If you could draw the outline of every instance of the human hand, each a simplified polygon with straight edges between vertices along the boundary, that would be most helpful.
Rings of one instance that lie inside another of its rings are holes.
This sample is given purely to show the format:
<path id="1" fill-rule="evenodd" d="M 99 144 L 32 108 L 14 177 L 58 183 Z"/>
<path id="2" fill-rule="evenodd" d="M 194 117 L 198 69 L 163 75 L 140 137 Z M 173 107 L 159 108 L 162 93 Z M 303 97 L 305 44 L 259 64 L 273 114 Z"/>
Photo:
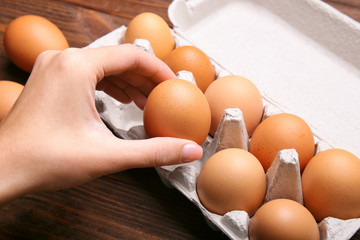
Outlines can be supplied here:
<path id="1" fill-rule="evenodd" d="M 48 51 L 41 54 L 37 60 L 24 89 L 11 111 L 0 125 L 0 207 L 21 196 L 32 192 L 63 189 L 84 183 L 100 176 L 132 168 L 177 164 L 200 159 L 202 155 L 202 148 L 194 142 L 188 140 L 172 138 L 157 138 L 141 140 L 123 140 L 115 137 L 101 120 L 96 110 L 94 97 L 96 88 L 102 90 L 122 102 L 134 101 L 139 107 L 143 108 L 149 93 L 159 82 L 175 77 L 174 73 L 160 60 L 132 45 L 127 44 L 93 49 L 69 49 L 62 51 Z"/>

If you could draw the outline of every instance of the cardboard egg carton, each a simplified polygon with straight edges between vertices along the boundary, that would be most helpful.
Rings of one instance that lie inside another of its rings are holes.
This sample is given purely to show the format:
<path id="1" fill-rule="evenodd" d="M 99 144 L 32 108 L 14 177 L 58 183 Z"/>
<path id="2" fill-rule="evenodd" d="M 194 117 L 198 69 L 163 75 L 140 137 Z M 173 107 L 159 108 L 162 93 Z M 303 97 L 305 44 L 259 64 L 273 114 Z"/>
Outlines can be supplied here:
<path id="1" fill-rule="evenodd" d="M 297 0 L 288 6 L 285 1 L 261 0 L 256 2 L 248 0 L 235 1 L 229 0 L 221 1 L 193 0 L 175 0 L 169 8 L 169 16 L 175 27 L 173 33 L 177 47 L 184 45 L 194 45 L 200 48 L 210 56 L 218 77 L 233 74 L 245 76 L 257 85 L 263 97 L 264 107 L 263 119 L 280 112 L 288 112 L 298 115 L 308 122 L 315 136 L 316 153 L 334 146 L 349 150 L 359 156 L 360 152 L 358 147 L 360 132 L 354 125 L 354 119 L 360 119 L 360 100 L 357 96 L 360 88 L 358 81 L 360 74 L 360 45 L 346 44 L 360 38 L 360 25 L 323 3 L 315 0 Z M 158 167 L 157 172 L 165 185 L 176 188 L 198 207 L 211 227 L 223 231 L 230 239 L 248 239 L 248 227 L 251 220 L 245 211 L 231 211 L 222 216 L 207 211 L 201 204 L 196 193 L 196 179 L 203 165 L 209 157 L 219 150 L 235 146 L 247 150 L 249 141 L 241 111 L 237 109 L 227 109 L 218 130 L 213 138 L 209 136 L 203 144 L 204 154 L 201 160 L 186 164 Z M 279 152 L 266 174 L 267 182 L 267 190 L 264 202 L 279 198 L 287 198 L 303 203 L 298 157 L 294 149 L 286 149 Z M 147 137 L 142 125 L 142 112 L 133 104 L 122 104 L 102 92 L 96 91 L 96 108 L 105 122 L 117 136 L 126 139 L 142 139 Z M 318 224 L 322 240 L 349 239 L 360 227 L 360 218 L 345 220 L 328 217 Z M 127 26 L 122 26 L 92 43 L 87 47 L 95 47 L 120 44 Z M 277 30 L 276 36 L 267 43 L 262 43 L 263 33 L 269 38 L 267 29 Z M 134 44 L 151 53 L 151 47 L 147 41 L 139 40 Z M 236 26 L 226 26 L 227 18 L 238 17 L 240 11 L 242 13 L 238 21 L 232 21 Z M 192 75 L 185 72 L 178 77 L 194 82 Z M 340 76 L 346 78 L 347 86 L 335 82 Z M 329 65 L 329 69 L 319 66 L 320 59 Z M 306 89 L 302 81 L 305 76 L 310 87 Z M 264 46 L 272 48 L 263 50 L 264 54 L 256 49 Z M 258 22 L 251 22 L 253 16 L 260 18 Z M 331 95 L 324 103 L 321 99 L 326 95 Z M 339 110 L 335 116 L 329 107 Z M 287 82 L 288 78 L 293 78 L 290 86 Z M 327 87 L 336 84 L 337 89 Z M 295 60 L 288 55 L 295 54 Z M 309 53 L 309 59 L 303 55 Z M 304 71 L 313 75 L 304 75 Z M 278 81 L 281 87 L 275 86 Z M 331 31 L 321 30 L 331 28 Z M 270 59 L 271 54 L 276 57 Z M 339 99 L 342 95 L 345 100 Z M 290 27 L 285 22 L 290 22 Z"/>
<path id="2" fill-rule="evenodd" d="M 157 171 L 163 183 L 169 187 L 175 187 L 199 208 L 204 215 L 210 227 L 221 230 L 232 239 L 248 239 L 248 228 L 251 220 L 248 214 L 244 211 L 231 211 L 222 216 L 210 212 L 201 204 L 196 192 L 196 179 L 203 165 L 214 153 L 227 148 L 240 148 L 248 151 L 249 139 L 241 110 L 237 108 L 231 108 L 225 110 L 223 118 L 214 137 L 208 136 L 203 144 L 204 153 L 201 160 L 186 164 L 166 166 L 156 168 Z M 264 201 L 265 202 L 278 198 L 285 198 L 293 200 L 303 204 L 300 170 L 297 152 L 293 149 L 286 149 L 279 152 L 272 165 L 266 173 L 267 185 L 267 189 Z M 134 104 L 121 104 L 103 92 L 96 92 L 96 106 L 102 118 L 118 137 L 125 139 L 143 139 L 147 138 L 146 134 L 142 125 L 142 113 Z M 334 218 L 327 218 L 318 225 L 321 232 L 322 239 L 347 239 L 355 233 L 360 226 L 360 219 L 353 219 L 345 221 Z M 272 115 L 280 112 L 279 110 L 270 105 L 265 105 L 264 109 L 263 120 Z M 178 78 L 187 80 L 195 84 L 193 76 L 191 73 L 184 71 L 177 74 Z M 321 151 L 328 148 L 327 144 L 317 140 L 316 146 L 317 152 Z M 126 123 L 117 122 L 125 117 L 130 117 Z M 146 43 L 142 48 L 147 51 L 149 50 Z M 218 73 L 222 69 L 217 69 Z"/>
<path id="3" fill-rule="evenodd" d="M 221 229 L 230 239 L 239 239 L 244 240 L 248 239 L 248 230 L 251 219 L 245 211 L 231 211 L 222 216 L 208 211 L 200 202 L 196 190 L 196 179 L 207 159 L 211 157 L 215 152 L 228 148 L 239 148 L 247 150 L 249 141 L 242 113 L 238 108 L 224 110 L 224 115 L 218 130 L 213 138 L 208 136 L 203 145 L 204 153 L 202 159 L 191 163 L 176 165 L 157 167 L 156 169 L 163 183 L 168 187 L 177 189 L 198 207 L 203 214 L 209 226 L 215 230 Z M 300 170 L 297 152 L 293 149 L 286 149 L 279 152 L 272 165 L 266 173 L 267 187 L 264 203 L 273 199 L 282 198 L 291 199 L 303 204 Z M 326 240 L 334 240 L 349 239 L 360 227 L 360 218 L 356 219 L 344 220 L 328 217 L 319 223 L 319 229 L 321 233 L 321 239 Z M 119 103 L 115 100 L 103 93 L 98 92 L 97 97 L 97 105 L 102 106 L 100 113 L 105 122 L 109 125 L 113 125 L 104 116 L 111 115 L 116 118 L 115 112 L 119 111 Z M 127 130 L 116 127 L 112 127 L 112 129 L 118 137 L 125 139 L 142 139 L 147 138 L 146 134 L 142 125 L 136 125 Z M 267 105 L 264 110 L 265 115 L 269 114 Z M 317 146 L 321 147 L 321 142 L 317 142 Z M 320 151 L 325 149 L 316 148 Z M 106 108 L 103 108 L 105 102 Z"/>

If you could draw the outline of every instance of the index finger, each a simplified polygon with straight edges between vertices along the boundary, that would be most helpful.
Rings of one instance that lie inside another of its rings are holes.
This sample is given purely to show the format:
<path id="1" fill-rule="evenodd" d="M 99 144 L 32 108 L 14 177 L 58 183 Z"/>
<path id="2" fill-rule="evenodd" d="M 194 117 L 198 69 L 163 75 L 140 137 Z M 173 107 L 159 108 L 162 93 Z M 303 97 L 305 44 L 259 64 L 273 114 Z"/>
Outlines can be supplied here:
<path id="1" fill-rule="evenodd" d="M 166 80 L 176 77 L 170 68 L 162 61 L 156 57 L 131 44 L 123 44 L 121 45 L 109 46 L 98 48 L 89 48 L 85 49 L 89 60 L 96 66 L 97 82 L 101 81 L 104 77 L 122 73 L 128 71 L 133 71 L 139 74 L 152 79 L 156 84 Z"/>

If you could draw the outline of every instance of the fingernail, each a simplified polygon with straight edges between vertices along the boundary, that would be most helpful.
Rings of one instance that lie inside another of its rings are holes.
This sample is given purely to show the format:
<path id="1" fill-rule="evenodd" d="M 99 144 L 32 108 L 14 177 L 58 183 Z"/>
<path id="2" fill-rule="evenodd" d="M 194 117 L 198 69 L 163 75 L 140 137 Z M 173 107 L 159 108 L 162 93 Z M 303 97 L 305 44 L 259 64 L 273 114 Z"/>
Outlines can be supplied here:
<path id="1" fill-rule="evenodd" d="M 190 162 L 195 160 L 199 160 L 202 157 L 203 151 L 202 147 L 196 144 L 185 144 L 182 150 L 182 161 L 185 162 Z"/>

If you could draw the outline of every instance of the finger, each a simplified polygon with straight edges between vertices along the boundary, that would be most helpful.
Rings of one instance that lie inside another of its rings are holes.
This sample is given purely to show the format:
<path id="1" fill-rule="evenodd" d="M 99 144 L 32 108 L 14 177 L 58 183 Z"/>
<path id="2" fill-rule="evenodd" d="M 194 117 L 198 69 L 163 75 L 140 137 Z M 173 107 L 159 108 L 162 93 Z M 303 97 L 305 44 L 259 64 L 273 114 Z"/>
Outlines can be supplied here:
<path id="1" fill-rule="evenodd" d="M 200 159 L 203 153 L 202 147 L 195 143 L 191 141 L 182 139 L 172 138 L 154 138 L 150 139 L 133 141 L 127 141 L 128 149 L 133 149 L 138 151 L 128 151 L 127 156 L 129 168 L 148 167 L 152 167 L 185 163 Z"/>
<path id="2" fill-rule="evenodd" d="M 84 52 L 86 59 L 92 62 L 97 68 L 96 72 L 98 81 L 100 81 L 106 76 L 122 73 L 129 70 L 150 78 L 155 82 L 158 83 L 171 78 L 175 78 L 175 75 L 167 65 L 159 59 L 131 44 L 123 44 L 121 45 L 117 45 L 98 48 L 86 48 Z"/>
<path id="3" fill-rule="evenodd" d="M 130 85 L 129 85 L 123 90 L 129 98 L 133 100 L 136 105 L 141 109 L 144 109 L 147 98 L 139 89 L 134 87 Z"/>
<path id="4" fill-rule="evenodd" d="M 147 98 L 151 91 L 154 87 L 154 84 L 151 84 L 151 81 L 144 81 L 143 86 L 135 87 L 132 85 L 125 83 L 121 80 L 122 76 L 111 76 L 102 81 L 98 83 L 96 89 L 101 90 L 105 92 L 113 97 L 119 101 L 123 103 L 128 103 L 132 101 L 141 109 L 143 109 L 145 105 Z M 135 77 L 140 78 L 143 76 L 135 76 Z"/>
<path id="5" fill-rule="evenodd" d="M 121 79 L 120 75 L 110 75 L 112 76 L 107 76 L 103 78 L 104 79 L 97 83 L 96 88 L 98 90 L 103 90 L 109 82 L 113 84 L 117 87 L 121 89 L 122 89 L 129 83 L 126 83 L 120 80 Z"/>
<path id="6" fill-rule="evenodd" d="M 101 86 L 101 90 L 103 91 L 114 98 L 120 102 L 125 103 L 129 103 L 133 100 L 132 99 L 124 90 L 119 88 L 111 82 L 107 82 L 107 83 Z"/>
<path id="7" fill-rule="evenodd" d="M 140 140 L 126 140 L 116 139 L 103 145 L 101 157 L 102 165 L 102 172 L 98 172 L 98 176 L 125 170 L 132 168 L 155 167 L 160 166 L 187 163 L 193 161 L 198 160 L 202 157 L 203 151 L 202 147 L 191 141 L 183 139 L 171 138 L 166 138 L 156 138 Z M 100 170 L 98 164 L 97 164 L 95 169 Z"/>
<path id="8" fill-rule="evenodd" d="M 148 96 L 157 84 L 152 81 L 149 80 L 149 78 L 143 76 L 135 72 L 125 72 L 125 73 L 121 75 L 121 79 L 123 79 L 123 81 L 128 81 L 128 83 L 132 86 L 136 88 L 144 94 L 142 95 Z"/>
<path id="9" fill-rule="evenodd" d="M 103 80 L 99 82 L 97 88 L 98 90 L 102 90 L 104 88 L 102 87 L 106 85 L 106 82 L 110 82 L 117 87 L 125 91 L 127 91 L 125 89 L 130 85 L 138 89 L 143 95 L 148 96 L 153 89 L 156 85 L 155 83 L 149 80 L 149 78 L 143 76 L 133 72 L 127 71 L 129 72 L 125 72 L 122 74 L 109 76 L 104 78 Z"/>
<path id="10" fill-rule="evenodd" d="M 116 86 L 121 89 L 123 89 L 129 84 L 128 80 L 125 79 L 125 82 L 122 77 L 123 73 L 121 74 L 106 76 L 103 78 L 104 79 L 97 84 L 100 86 L 107 82 L 110 82 Z"/>

